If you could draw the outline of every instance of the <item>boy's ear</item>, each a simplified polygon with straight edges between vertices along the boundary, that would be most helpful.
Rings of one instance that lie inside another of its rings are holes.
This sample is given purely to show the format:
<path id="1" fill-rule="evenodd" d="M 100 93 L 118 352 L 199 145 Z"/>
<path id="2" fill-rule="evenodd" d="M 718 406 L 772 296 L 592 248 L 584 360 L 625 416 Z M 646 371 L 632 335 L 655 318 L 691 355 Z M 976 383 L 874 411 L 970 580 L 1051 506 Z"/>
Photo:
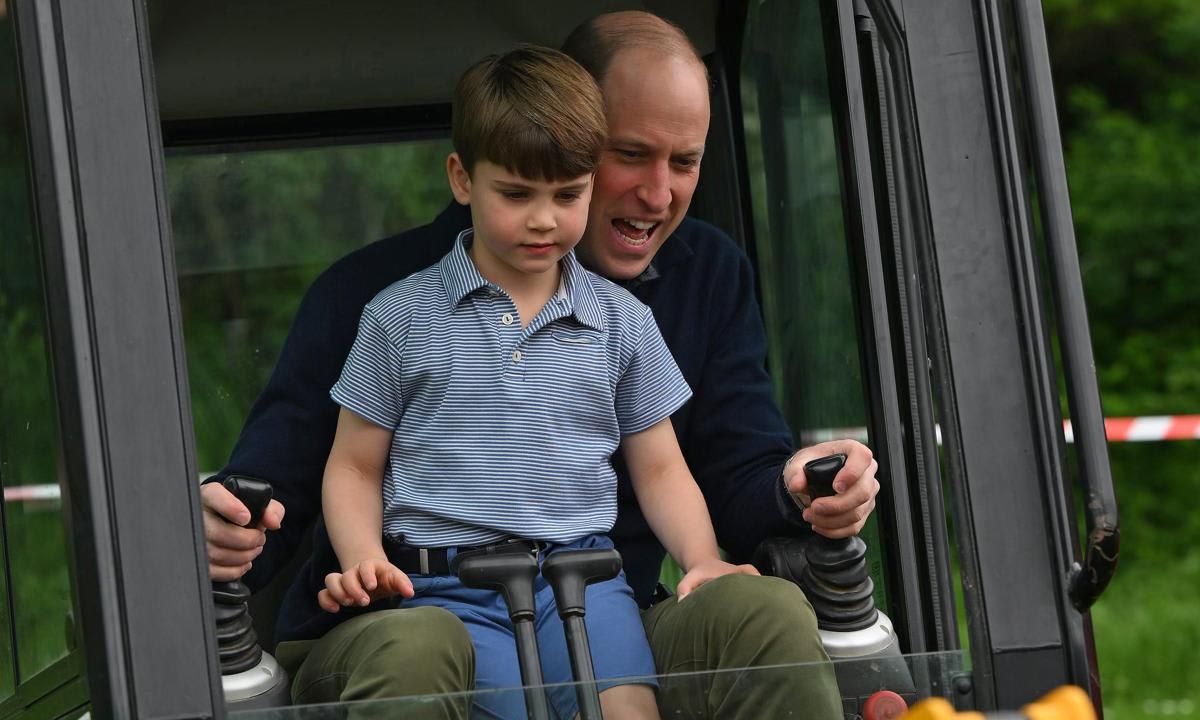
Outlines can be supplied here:
<path id="1" fill-rule="evenodd" d="M 452 152 L 447 159 L 447 175 L 452 192 L 457 202 L 463 205 L 470 205 L 471 179 L 469 173 L 457 152 Z"/>

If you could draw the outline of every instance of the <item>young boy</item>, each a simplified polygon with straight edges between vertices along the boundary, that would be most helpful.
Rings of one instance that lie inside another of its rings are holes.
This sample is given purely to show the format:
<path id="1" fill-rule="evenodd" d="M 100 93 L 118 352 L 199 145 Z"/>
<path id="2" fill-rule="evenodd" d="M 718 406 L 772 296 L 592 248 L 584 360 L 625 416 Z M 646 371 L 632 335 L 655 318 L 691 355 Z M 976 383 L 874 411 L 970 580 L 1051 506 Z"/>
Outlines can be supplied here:
<path id="1" fill-rule="evenodd" d="M 477 688 L 520 686 L 511 625 L 500 593 L 465 588 L 447 568 L 456 553 L 505 542 L 528 551 L 612 546 L 606 535 L 615 520 L 617 487 L 610 456 L 619 448 L 630 471 L 635 494 L 653 530 L 686 573 L 678 589 L 681 598 L 717 575 L 755 570 L 721 562 L 704 500 L 683 460 L 669 417 L 691 395 L 647 308 L 624 290 L 581 267 L 572 252 L 586 225 L 592 178 L 607 137 L 601 93 L 586 71 L 557 50 L 524 47 L 471 66 L 456 87 L 448 177 L 457 202 L 470 205 L 473 225 L 438 264 L 384 289 L 363 311 L 357 338 L 331 396 L 342 408 L 322 487 L 324 517 L 343 572 L 330 574 L 317 600 L 328 611 L 400 595 L 402 607 L 433 605 L 452 611 L 466 624 L 477 650 Z M 649 676 L 656 672 L 631 591 L 622 576 L 588 588 L 586 621 L 604 710 L 612 718 L 658 717 Z M 570 681 L 565 641 L 550 589 L 539 575 L 537 629 L 547 683 Z M 482 694 L 476 701 L 500 717 L 525 717 L 521 693 Z M 572 690 L 550 693 L 555 712 L 568 719 L 576 713 Z"/>

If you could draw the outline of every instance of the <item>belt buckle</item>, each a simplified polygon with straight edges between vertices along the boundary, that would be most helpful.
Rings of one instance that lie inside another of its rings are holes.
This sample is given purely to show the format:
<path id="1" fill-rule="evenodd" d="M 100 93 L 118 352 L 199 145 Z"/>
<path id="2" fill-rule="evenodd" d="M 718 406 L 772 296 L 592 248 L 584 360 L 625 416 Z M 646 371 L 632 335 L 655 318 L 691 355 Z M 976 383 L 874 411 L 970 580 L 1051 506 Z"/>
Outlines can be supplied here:
<path id="1" fill-rule="evenodd" d="M 424 575 L 430 575 L 429 554 L 429 550 L 423 547 L 418 549 L 418 561 L 420 573 Z"/>
<path id="2" fill-rule="evenodd" d="M 535 561 L 539 560 L 541 553 L 541 544 L 539 541 L 516 537 L 505 539 L 497 545 L 502 546 L 506 546 L 521 545 L 525 546 L 534 557 Z"/>

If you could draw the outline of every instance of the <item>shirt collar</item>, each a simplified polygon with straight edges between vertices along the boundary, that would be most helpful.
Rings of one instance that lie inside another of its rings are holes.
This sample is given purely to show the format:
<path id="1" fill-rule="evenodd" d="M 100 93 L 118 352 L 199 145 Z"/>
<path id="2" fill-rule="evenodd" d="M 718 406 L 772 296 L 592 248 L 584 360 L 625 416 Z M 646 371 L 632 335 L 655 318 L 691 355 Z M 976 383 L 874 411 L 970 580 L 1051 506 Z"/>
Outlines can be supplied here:
<path id="1" fill-rule="evenodd" d="M 559 299 L 567 303 L 566 311 L 574 316 L 582 323 L 598 330 L 603 330 L 604 326 L 600 305 L 586 271 L 576 258 L 573 249 L 560 260 L 560 286 L 552 299 Z M 454 308 L 466 297 L 480 288 L 493 287 L 478 271 L 468 254 L 468 248 L 473 237 L 473 228 L 467 228 L 459 233 L 451 251 L 438 263 L 450 308 Z"/>

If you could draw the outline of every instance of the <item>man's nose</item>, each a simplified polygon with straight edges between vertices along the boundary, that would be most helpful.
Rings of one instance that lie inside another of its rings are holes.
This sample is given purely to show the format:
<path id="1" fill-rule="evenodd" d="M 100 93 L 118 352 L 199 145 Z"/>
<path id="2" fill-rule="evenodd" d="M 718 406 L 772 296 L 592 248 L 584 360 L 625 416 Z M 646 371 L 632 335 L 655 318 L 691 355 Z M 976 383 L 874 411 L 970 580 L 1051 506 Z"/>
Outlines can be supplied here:
<path id="1" fill-rule="evenodd" d="M 656 162 L 649 166 L 638 187 L 636 196 L 652 211 L 659 212 L 665 211 L 670 205 L 672 198 L 670 183 L 670 169 L 667 162 Z"/>

